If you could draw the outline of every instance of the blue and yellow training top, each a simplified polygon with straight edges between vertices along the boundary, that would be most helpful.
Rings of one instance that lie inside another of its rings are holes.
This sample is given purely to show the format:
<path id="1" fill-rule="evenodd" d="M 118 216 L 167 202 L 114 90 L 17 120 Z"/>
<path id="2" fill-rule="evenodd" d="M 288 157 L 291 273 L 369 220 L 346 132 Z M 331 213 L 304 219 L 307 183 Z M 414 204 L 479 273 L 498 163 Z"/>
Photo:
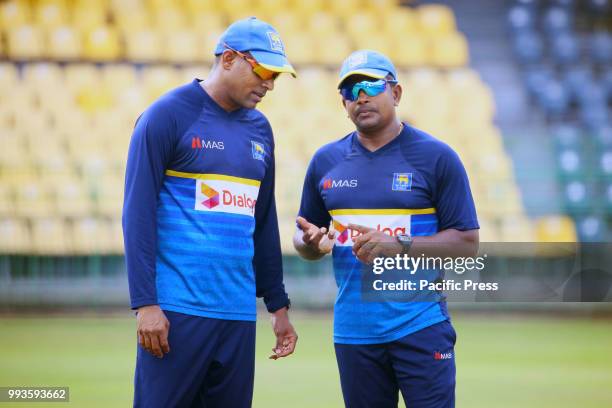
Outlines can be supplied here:
<path id="1" fill-rule="evenodd" d="M 395 302 L 391 301 L 375 302 L 364 301 L 362 297 L 362 264 L 352 253 L 353 240 L 361 233 L 348 228 L 348 224 L 357 224 L 376 229 L 390 235 L 405 234 L 413 236 L 429 236 L 446 229 L 469 230 L 479 228 L 467 174 L 457 154 L 447 145 L 424 132 L 404 124 L 403 129 L 397 137 L 376 151 L 370 151 L 363 146 L 354 132 L 337 141 L 324 146 L 316 152 L 309 165 L 305 179 L 299 215 L 320 227 L 329 227 L 332 222 L 336 233 L 333 255 L 334 270 L 338 291 L 334 311 L 334 342 L 346 344 L 372 344 L 390 342 L 449 318 L 445 302 Z"/>
<path id="2" fill-rule="evenodd" d="M 268 310 L 272 312 L 286 306 L 289 302 L 284 287 L 279 234 L 274 192 L 274 144 L 272 130 L 266 118 L 258 110 L 242 108 L 228 113 L 212 99 L 196 79 L 191 83 L 174 89 L 153 103 L 138 119 L 130 143 L 126 173 L 123 218 L 125 248 L 132 308 L 158 303 L 165 310 L 212 318 L 251 321 L 256 320 L 256 296 L 263 297 Z"/>

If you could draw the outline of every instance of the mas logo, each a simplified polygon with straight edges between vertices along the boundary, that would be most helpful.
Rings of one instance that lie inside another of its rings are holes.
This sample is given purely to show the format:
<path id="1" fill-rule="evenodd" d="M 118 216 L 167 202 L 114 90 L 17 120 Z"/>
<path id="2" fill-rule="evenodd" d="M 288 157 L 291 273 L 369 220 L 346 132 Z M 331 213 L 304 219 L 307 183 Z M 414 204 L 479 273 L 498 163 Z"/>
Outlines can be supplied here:
<path id="1" fill-rule="evenodd" d="M 253 159 L 264 161 L 265 156 L 265 152 L 264 145 L 260 143 L 253 141 L 251 141 L 252 145 L 252 153 Z"/>
<path id="2" fill-rule="evenodd" d="M 272 31 L 268 31 L 267 33 L 270 44 L 270 48 L 275 51 L 284 52 L 284 50 L 282 42 L 279 34 L 275 32 Z"/>
<path id="3" fill-rule="evenodd" d="M 452 356 L 452 352 L 442 353 L 437 351 L 435 352 L 434 353 L 434 359 L 437 360 L 445 360 L 452 359 L 453 355 Z"/>
<path id="4" fill-rule="evenodd" d="M 199 137 L 195 136 L 196 137 L 192 137 L 192 149 L 211 149 L 224 150 L 224 145 L 223 141 L 217 141 L 205 140 Z"/>
<path id="5" fill-rule="evenodd" d="M 392 191 L 411 191 L 413 175 L 412 173 L 394 173 L 392 187 Z"/>
<path id="6" fill-rule="evenodd" d="M 326 189 L 335 188 L 355 188 L 358 186 L 358 182 L 356 179 L 348 180 L 349 179 L 341 180 L 334 180 L 330 178 L 323 180 L 323 189 L 328 190 Z"/>

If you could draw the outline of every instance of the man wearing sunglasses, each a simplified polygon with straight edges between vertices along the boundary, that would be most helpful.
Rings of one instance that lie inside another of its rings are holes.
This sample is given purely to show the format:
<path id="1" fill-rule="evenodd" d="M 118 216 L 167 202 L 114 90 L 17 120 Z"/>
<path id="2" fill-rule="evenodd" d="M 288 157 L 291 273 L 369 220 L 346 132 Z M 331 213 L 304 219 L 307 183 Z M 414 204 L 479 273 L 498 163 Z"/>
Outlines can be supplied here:
<path id="1" fill-rule="evenodd" d="M 446 144 L 398 119 L 395 108 L 399 104 L 402 93 L 394 66 L 387 57 L 375 51 L 361 50 L 350 55 L 342 65 L 338 86 L 344 107 L 357 130 L 342 138 L 319 149 L 311 160 L 305 179 L 294 244 L 300 255 L 307 259 L 316 260 L 333 251 L 334 271 L 339 289 L 334 309 L 334 343 L 344 399 L 346 407 L 397 407 L 399 390 L 408 408 L 445 408 L 454 406 L 455 369 L 454 348 L 456 337 L 445 304 L 437 298 L 420 301 L 398 292 L 374 293 L 371 284 L 372 269 L 365 267 L 377 257 L 402 255 L 417 256 L 474 256 L 478 247 L 478 223 L 466 172 L 456 153 Z M 377 275 L 375 279 L 408 278 L 408 271 L 395 271 Z"/>
<path id="2" fill-rule="evenodd" d="M 271 359 L 288 356 L 294 351 L 297 336 L 288 318 L 289 300 L 284 288 L 278 225 L 274 194 L 274 142 L 270 123 L 255 107 L 274 86 L 274 80 L 281 73 L 296 74 L 287 59 L 279 34 L 272 26 L 253 17 L 231 24 L 221 37 L 215 51 L 216 59 L 208 79 L 194 81 L 169 92 L 152 104 L 137 120 L 130 144 L 126 174 L 123 220 L 126 256 L 132 309 L 137 309 L 138 339 L 134 407 L 251 407 L 254 378 L 256 297 L 262 297 L 271 317 L 276 340 Z"/>

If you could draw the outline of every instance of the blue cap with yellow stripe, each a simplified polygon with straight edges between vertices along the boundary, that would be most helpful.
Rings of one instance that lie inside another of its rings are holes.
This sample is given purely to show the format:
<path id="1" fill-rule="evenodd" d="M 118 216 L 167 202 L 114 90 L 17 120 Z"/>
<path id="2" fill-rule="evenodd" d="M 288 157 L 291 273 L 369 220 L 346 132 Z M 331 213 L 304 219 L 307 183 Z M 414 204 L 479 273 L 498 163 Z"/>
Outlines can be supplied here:
<path id="1" fill-rule="evenodd" d="M 397 76 L 395 68 L 393 64 L 389 58 L 381 53 L 371 50 L 358 50 L 349 55 L 344 61 L 341 68 L 339 77 L 338 88 L 347 77 L 354 75 L 362 75 L 378 79 L 384 78 L 390 74 L 393 78 L 397 80 Z"/>
<path id="2" fill-rule="evenodd" d="M 249 52 L 256 61 L 265 68 L 273 72 L 286 73 L 291 73 L 295 78 L 296 72 L 286 57 L 284 46 L 278 33 L 271 25 L 254 17 L 250 17 L 232 23 L 221 36 L 215 48 L 215 55 L 221 55 L 225 48 L 224 44 L 240 52 Z"/>

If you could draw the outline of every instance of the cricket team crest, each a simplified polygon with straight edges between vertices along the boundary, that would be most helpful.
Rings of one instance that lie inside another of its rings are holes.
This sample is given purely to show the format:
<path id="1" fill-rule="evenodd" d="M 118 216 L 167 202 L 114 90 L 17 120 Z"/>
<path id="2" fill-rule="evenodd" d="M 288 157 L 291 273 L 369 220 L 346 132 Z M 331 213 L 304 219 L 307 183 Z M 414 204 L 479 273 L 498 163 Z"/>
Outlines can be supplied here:
<path id="1" fill-rule="evenodd" d="M 363 64 L 367 62 L 367 53 L 363 51 L 357 51 L 359 52 L 355 52 L 349 56 L 349 58 L 348 62 L 349 68 L 353 68 L 359 65 Z"/>
<path id="2" fill-rule="evenodd" d="M 265 152 L 264 145 L 260 143 L 253 141 L 251 141 L 252 145 L 252 153 L 253 159 L 264 161 L 265 159 Z"/>
<path id="3" fill-rule="evenodd" d="M 284 48 L 279 34 L 275 32 L 271 31 L 268 31 L 267 34 L 270 44 L 271 50 L 276 51 L 280 51 L 278 52 L 284 53 Z"/>
<path id="4" fill-rule="evenodd" d="M 392 191 L 411 191 L 413 175 L 412 173 L 394 173 L 392 187 Z"/>

